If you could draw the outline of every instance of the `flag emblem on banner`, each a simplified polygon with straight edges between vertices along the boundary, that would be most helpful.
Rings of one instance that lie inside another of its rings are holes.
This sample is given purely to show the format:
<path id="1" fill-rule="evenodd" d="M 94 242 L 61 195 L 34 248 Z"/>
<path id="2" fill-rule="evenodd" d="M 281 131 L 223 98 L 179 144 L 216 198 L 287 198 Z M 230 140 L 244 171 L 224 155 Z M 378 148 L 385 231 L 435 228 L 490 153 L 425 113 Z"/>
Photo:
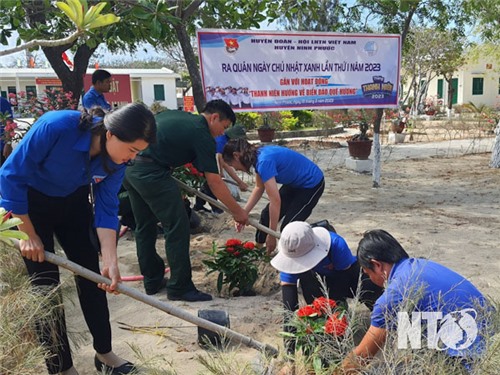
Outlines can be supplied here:
<path id="1" fill-rule="evenodd" d="M 224 38 L 224 40 L 226 47 L 226 51 L 230 53 L 233 53 L 238 50 L 239 46 L 238 42 L 236 38 Z"/>

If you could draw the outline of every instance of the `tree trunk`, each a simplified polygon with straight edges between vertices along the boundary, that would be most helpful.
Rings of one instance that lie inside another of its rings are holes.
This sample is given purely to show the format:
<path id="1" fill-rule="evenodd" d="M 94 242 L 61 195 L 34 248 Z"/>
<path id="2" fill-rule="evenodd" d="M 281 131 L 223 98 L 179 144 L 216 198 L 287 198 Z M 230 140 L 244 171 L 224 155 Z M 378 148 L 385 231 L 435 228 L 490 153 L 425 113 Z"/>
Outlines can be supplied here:
<path id="1" fill-rule="evenodd" d="M 493 149 L 492 154 L 490 165 L 490 167 L 495 168 L 500 168 L 500 121 L 499 121 L 496 127 L 495 131 L 496 137 Z"/>
<path id="2" fill-rule="evenodd" d="M 374 124 L 373 153 L 374 151 L 374 161 L 372 173 L 373 187 L 376 188 L 380 187 L 381 171 L 381 156 L 380 133 L 380 128 L 382 117 L 384 112 L 384 108 L 376 108 L 376 118 Z"/>
<path id="3" fill-rule="evenodd" d="M 75 67 L 71 71 L 62 58 L 62 53 L 66 51 L 71 46 L 47 47 L 42 48 L 43 52 L 62 83 L 64 92 L 73 92 L 73 99 L 77 101 L 79 100 L 83 90 L 83 79 L 85 74 L 91 57 L 97 46 L 94 48 L 90 48 L 85 44 L 79 46 L 75 54 L 73 63 Z"/>
<path id="4" fill-rule="evenodd" d="M 183 24 L 180 23 L 173 26 L 182 49 L 188 70 L 191 80 L 193 91 L 194 101 L 199 113 L 204 107 L 206 103 L 201 80 L 201 76 L 199 70 L 196 57 L 193 49 L 191 43 L 189 36 Z"/>
<path id="5" fill-rule="evenodd" d="M 73 71 L 65 64 L 61 54 L 76 44 L 78 40 L 70 44 L 54 47 L 43 47 L 42 49 L 47 59 L 55 72 L 62 83 L 64 92 L 73 92 L 73 99 L 78 101 L 81 95 L 83 88 L 83 78 L 87 68 L 90 58 L 97 47 L 91 49 L 85 44 L 79 46 L 75 55 Z M 27 2 L 25 7 L 28 20 L 30 27 L 37 28 L 39 24 L 45 24 L 47 21 L 45 16 L 47 3 L 40 1 Z"/>

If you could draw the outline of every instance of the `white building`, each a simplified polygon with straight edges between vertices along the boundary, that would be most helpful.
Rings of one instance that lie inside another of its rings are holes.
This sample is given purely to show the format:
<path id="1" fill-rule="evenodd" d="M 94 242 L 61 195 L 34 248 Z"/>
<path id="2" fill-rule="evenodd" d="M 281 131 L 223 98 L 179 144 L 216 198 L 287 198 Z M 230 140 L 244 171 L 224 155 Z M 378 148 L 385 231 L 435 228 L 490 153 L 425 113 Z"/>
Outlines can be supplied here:
<path id="1" fill-rule="evenodd" d="M 112 92 L 109 93 L 110 97 L 106 94 L 108 101 L 119 104 L 140 100 L 149 106 L 155 102 L 170 109 L 178 109 L 176 87 L 176 80 L 180 78 L 180 75 L 167 68 L 155 69 L 126 69 L 102 68 L 112 73 L 112 78 L 115 82 L 115 85 L 112 84 Z M 47 69 L 35 68 L 0 68 L 0 95 L 7 98 L 9 93 L 30 92 L 40 95 L 47 89 L 62 86 L 55 72 L 51 68 Z M 87 69 L 86 79 L 85 77 L 86 86 L 90 86 L 89 79 L 95 69 Z M 113 95 L 120 98 L 117 100 L 112 100 Z M 115 90 L 113 93 L 113 86 Z"/>
<path id="2" fill-rule="evenodd" d="M 452 105 L 459 104 L 457 105 L 472 103 L 478 107 L 482 105 L 498 109 L 500 109 L 500 62 L 483 59 L 483 61 L 467 64 L 460 68 L 454 75 L 451 83 L 454 90 L 452 101 Z M 443 104 L 446 108 L 448 103 L 448 84 L 441 75 L 429 81 L 427 96 L 438 99 L 443 99 Z M 405 87 L 405 92 L 410 88 Z"/>

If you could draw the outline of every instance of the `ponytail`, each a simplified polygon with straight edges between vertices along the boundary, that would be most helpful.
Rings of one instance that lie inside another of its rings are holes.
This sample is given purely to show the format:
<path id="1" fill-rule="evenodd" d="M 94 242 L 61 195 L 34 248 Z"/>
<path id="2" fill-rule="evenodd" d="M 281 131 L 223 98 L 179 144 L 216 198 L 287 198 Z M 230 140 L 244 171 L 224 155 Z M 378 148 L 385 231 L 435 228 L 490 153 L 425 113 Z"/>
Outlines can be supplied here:
<path id="1" fill-rule="evenodd" d="M 99 138 L 100 147 L 101 151 L 100 151 L 103 169 L 108 173 L 114 173 L 114 170 L 109 166 L 107 162 L 110 158 L 106 148 L 106 134 L 107 130 L 104 123 L 104 118 L 106 114 L 102 108 L 98 107 L 92 107 L 90 110 L 84 109 L 81 114 L 79 123 L 78 128 L 83 131 L 89 131 L 92 137 L 97 135 Z"/>

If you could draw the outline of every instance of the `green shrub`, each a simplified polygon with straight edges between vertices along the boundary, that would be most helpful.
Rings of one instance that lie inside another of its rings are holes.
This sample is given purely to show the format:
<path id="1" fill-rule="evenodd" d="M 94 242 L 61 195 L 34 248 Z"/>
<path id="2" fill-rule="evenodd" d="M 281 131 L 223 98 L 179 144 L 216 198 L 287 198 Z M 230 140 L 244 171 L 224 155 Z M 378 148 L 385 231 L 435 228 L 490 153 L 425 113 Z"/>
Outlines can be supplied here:
<path id="1" fill-rule="evenodd" d="M 309 110 L 295 110 L 291 112 L 294 118 L 295 117 L 298 121 L 300 127 L 308 127 L 312 125 L 313 121 L 313 116 L 314 112 Z"/>
<path id="2" fill-rule="evenodd" d="M 284 118 L 282 119 L 281 128 L 284 130 L 296 130 L 300 128 L 301 127 L 298 119 L 293 117 L 289 117 L 291 118 Z"/>
<path id="3" fill-rule="evenodd" d="M 244 127 L 247 131 L 255 129 L 261 125 L 262 125 L 262 119 L 261 114 L 254 112 L 241 112 L 236 114 L 236 122 Z"/>

